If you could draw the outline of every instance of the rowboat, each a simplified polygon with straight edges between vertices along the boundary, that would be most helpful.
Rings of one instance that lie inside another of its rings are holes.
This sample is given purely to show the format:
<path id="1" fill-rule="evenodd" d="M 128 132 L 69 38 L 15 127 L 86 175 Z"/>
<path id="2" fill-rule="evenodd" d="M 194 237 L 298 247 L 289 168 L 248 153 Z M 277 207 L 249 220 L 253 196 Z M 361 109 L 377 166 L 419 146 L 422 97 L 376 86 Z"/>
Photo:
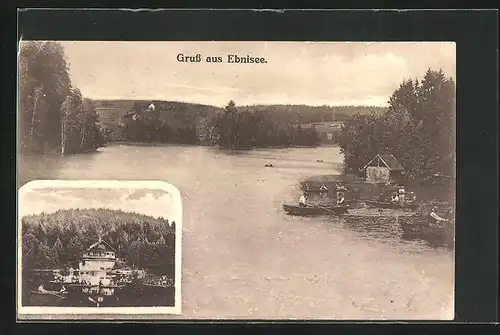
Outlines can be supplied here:
<path id="1" fill-rule="evenodd" d="M 398 203 L 383 202 L 379 201 L 374 201 L 369 200 L 365 201 L 365 202 L 367 206 L 379 208 L 394 209 L 414 209 L 418 207 L 418 204 L 414 203 L 407 203 L 403 205 Z"/>
<path id="2" fill-rule="evenodd" d="M 283 204 L 283 208 L 288 214 L 300 216 L 313 216 L 318 215 L 339 214 L 343 214 L 348 212 L 348 206 L 337 206 L 325 207 L 315 206 L 305 207 L 290 205 Z"/>
<path id="3" fill-rule="evenodd" d="M 403 237 L 408 238 L 418 238 L 430 241 L 437 241 L 445 243 L 449 246 L 453 245 L 455 236 L 454 235 L 454 221 L 449 222 L 445 222 L 441 224 L 437 223 L 430 223 L 427 217 L 423 216 L 412 216 L 414 217 L 401 218 L 400 225 L 403 231 Z"/>
<path id="4" fill-rule="evenodd" d="M 30 300 L 30 305 L 39 306 L 58 306 L 67 296 L 67 292 L 49 291 L 43 291 L 31 290 L 29 298 Z"/>

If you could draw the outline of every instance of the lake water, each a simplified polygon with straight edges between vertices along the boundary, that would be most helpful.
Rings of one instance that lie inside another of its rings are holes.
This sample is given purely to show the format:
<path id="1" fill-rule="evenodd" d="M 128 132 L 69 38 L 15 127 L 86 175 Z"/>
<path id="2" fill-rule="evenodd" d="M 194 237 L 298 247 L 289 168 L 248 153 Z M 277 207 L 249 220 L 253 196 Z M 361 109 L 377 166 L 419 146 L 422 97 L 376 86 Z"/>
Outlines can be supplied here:
<path id="1" fill-rule="evenodd" d="M 423 242 L 403 240 L 395 218 L 350 220 L 327 217 L 300 218 L 285 215 L 281 206 L 283 202 L 296 202 L 300 193 L 298 180 L 313 175 L 340 174 L 339 166 L 342 156 L 338 147 L 275 149 L 230 153 L 206 147 L 120 145 L 116 144 L 101 149 L 96 153 L 64 157 L 20 157 L 19 184 L 36 179 L 92 179 L 165 180 L 177 186 L 182 193 L 184 206 L 182 284 L 182 318 L 240 318 L 263 319 L 267 318 L 370 319 L 453 319 L 454 253 L 443 248 L 433 248 Z M 268 163 L 274 164 L 274 168 L 263 167 Z"/>

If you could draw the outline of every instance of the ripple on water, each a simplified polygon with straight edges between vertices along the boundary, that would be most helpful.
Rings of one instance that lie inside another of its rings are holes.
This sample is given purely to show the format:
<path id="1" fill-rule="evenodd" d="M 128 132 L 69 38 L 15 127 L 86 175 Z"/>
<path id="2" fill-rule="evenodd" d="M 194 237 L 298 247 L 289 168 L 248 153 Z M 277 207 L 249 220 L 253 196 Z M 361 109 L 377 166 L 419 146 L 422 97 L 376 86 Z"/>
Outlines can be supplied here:
<path id="1" fill-rule="evenodd" d="M 395 249 L 400 252 L 414 253 L 431 252 L 436 252 L 441 253 L 447 249 L 442 245 L 433 243 L 428 241 L 417 239 L 410 240 L 403 238 L 403 232 L 400 226 L 399 216 L 404 215 L 408 215 L 408 213 L 394 213 L 391 215 L 351 215 L 340 217 L 327 217 L 326 220 L 331 223 L 341 226 L 345 230 L 352 232 L 355 239 L 362 240 L 369 243 L 379 244 L 383 244 Z"/>

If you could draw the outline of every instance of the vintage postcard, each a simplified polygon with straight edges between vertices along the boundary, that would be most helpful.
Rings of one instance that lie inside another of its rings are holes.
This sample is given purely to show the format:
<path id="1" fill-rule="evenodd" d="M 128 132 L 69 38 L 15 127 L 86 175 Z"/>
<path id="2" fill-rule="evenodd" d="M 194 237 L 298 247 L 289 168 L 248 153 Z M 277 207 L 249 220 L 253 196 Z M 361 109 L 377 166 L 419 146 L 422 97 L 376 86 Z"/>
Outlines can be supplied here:
<path id="1" fill-rule="evenodd" d="M 18 211 L 18 273 L 17 311 L 19 319 L 73 317 L 105 314 L 120 318 L 128 318 L 146 314 L 179 314 L 181 310 L 181 249 L 182 205 L 179 191 L 170 184 L 163 182 L 37 180 L 27 183 L 19 190 Z"/>
<path id="2" fill-rule="evenodd" d="M 64 313 L 70 311 L 150 313 L 155 307 L 182 313 L 171 318 L 211 319 L 450 320 L 454 318 L 455 219 L 455 132 L 456 48 L 453 42 L 304 42 L 168 41 L 160 42 L 104 41 L 23 41 L 19 45 L 19 153 L 20 219 L 19 241 L 20 265 L 19 303 L 23 311 Z M 178 193 L 167 187 L 161 192 L 146 181 L 132 186 L 97 184 L 99 180 L 162 180 L 176 186 L 182 196 L 184 219 L 182 225 Z M 39 179 L 96 181 L 74 184 L 25 184 Z M 140 291 L 123 272 L 140 271 L 134 276 L 144 278 Z M 180 228 L 183 236 L 182 270 L 180 264 Z M 93 252 L 106 255 L 94 264 Z M 157 284 L 145 284 L 151 273 Z M 91 279 L 94 269 L 104 278 Z M 180 270 L 182 274 L 182 299 L 180 293 Z"/>

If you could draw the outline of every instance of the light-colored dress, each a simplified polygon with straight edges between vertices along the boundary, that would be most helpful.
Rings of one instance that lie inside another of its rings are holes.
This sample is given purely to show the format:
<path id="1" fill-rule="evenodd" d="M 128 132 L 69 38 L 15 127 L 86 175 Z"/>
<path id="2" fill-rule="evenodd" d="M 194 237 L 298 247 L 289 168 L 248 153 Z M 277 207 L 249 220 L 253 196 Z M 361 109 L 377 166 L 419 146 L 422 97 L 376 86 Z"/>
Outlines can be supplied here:
<path id="1" fill-rule="evenodd" d="M 399 201 L 400 205 L 405 205 L 405 194 L 400 194 L 399 197 Z"/>

